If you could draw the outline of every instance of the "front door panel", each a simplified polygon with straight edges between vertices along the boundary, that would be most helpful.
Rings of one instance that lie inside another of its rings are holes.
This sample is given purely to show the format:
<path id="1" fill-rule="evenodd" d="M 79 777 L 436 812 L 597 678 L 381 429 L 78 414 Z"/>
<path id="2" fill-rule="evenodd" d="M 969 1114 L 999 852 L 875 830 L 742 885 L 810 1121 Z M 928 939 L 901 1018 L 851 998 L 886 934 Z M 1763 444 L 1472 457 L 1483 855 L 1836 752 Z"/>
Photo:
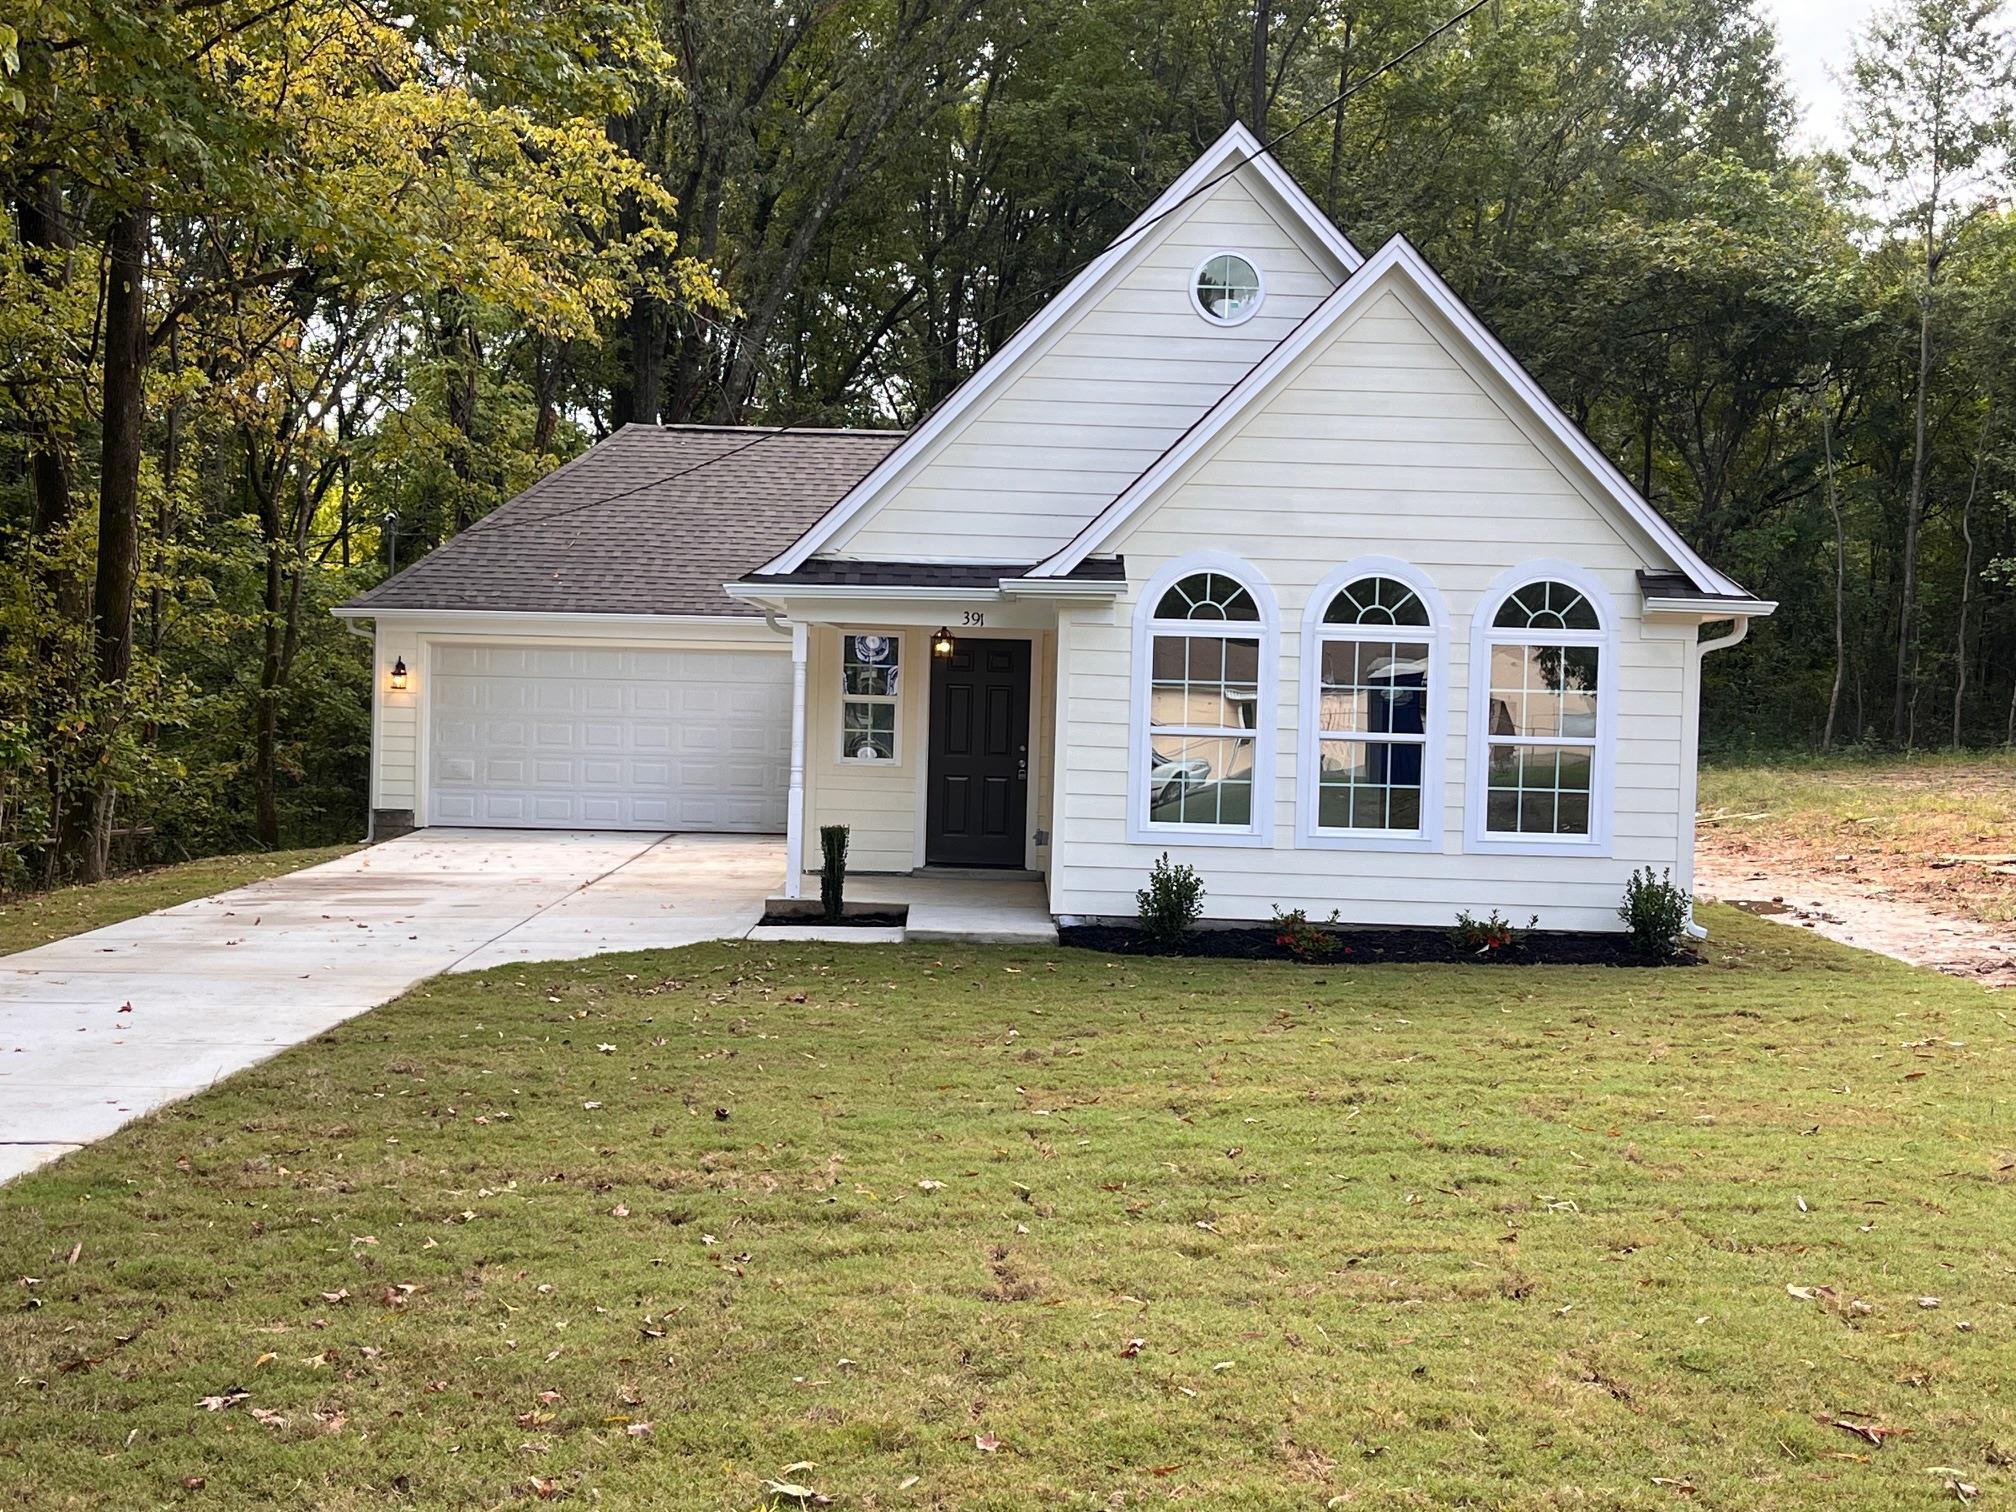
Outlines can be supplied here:
<path id="1" fill-rule="evenodd" d="M 926 847 L 927 863 L 943 865 L 1019 867 L 1026 863 L 1025 828 L 1027 808 L 1030 647 L 1028 641 L 961 639 L 950 657 L 932 660 Z"/>

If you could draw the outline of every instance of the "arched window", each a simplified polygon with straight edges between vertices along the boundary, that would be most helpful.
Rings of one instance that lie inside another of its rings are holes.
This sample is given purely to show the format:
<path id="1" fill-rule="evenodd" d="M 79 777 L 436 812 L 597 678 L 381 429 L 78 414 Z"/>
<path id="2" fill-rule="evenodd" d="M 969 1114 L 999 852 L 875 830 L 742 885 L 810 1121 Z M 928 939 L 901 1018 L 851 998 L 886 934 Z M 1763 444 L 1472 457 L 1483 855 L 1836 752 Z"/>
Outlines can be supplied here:
<path id="1" fill-rule="evenodd" d="M 1481 605 L 1473 679 L 1478 701 L 1473 720 L 1471 828 L 1473 844 L 1597 848 L 1607 844 L 1608 732 L 1611 726 L 1615 653 L 1598 586 L 1562 564 L 1541 564 Z"/>
<path id="2" fill-rule="evenodd" d="M 1365 558 L 1333 573 L 1313 592 L 1305 614 L 1298 803 L 1302 843 L 1373 849 L 1429 849 L 1440 823 L 1436 771 L 1444 693 L 1441 616 L 1433 585 L 1404 562 Z"/>
<path id="3" fill-rule="evenodd" d="M 1129 835 L 1144 840 L 1179 832 L 1205 843 L 1265 843 L 1273 719 L 1270 705 L 1275 632 L 1271 597 L 1260 579 L 1242 564 L 1216 560 L 1178 564 L 1149 584 L 1136 627 L 1134 733 L 1130 779 Z"/>

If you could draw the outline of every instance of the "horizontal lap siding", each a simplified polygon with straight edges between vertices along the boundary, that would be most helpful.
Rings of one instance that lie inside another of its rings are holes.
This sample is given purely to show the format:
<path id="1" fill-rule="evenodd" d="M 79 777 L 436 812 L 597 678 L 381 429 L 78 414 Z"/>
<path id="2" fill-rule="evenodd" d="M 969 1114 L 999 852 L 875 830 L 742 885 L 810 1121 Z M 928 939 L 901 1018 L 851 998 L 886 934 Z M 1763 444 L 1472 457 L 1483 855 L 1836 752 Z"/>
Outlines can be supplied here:
<path id="1" fill-rule="evenodd" d="M 898 632 L 900 679 L 897 761 L 882 765 L 841 760 L 841 631 L 816 625 L 809 636 L 806 707 L 806 865 L 816 870 L 819 856 L 818 827 L 840 823 L 849 826 L 849 869 L 865 872 L 909 872 L 916 863 L 919 793 L 924 767 L 929 667 L 927 637 L 914 630 Z"/>
<path id="2" fill-rule="evenodd" d="M 969 415 L 880 507 L 834 544 L 838 554 L 867 560 L 952 557 L 991 562 L 1039 561 L 1065 544 L 1330 293 L 1335 284 L 1241 183 L 1229 178 L 1189 204 L 1146 237 L 1134 258 L 1102 294 L 1023 362 L 990 399 Z M 1190 303 L 1189 281 L 1205 255 L 1220 249 L 1240 251 L 1259 267 L 1266 293 L 1259 313 L 1240 327 L 1216 328 L 1197 314 Z"/>
<path id="3" fill-rule="evenodd" d="M 419 634 L 409 627 L 380 625 L 377 629 L 377 694 L 374 706 L 374 808 L 413 809 L 418 805 L 419 708 L 425 676 Z M 408 689 L 394 692 L 389 685 L 393 663 L 403 658 L 409 669 Z"/>
<path id="4" fill-rule="evenodd" d="M 1387 294 L 1285 383 L 1113 544 L 1126 558 L 1131 589 L 1109 625 L 1073 619 L 1065 632 L 1058 705 L 1069 737 L 1056 811 L 1060 840 L 1052 907 L 1069 915 L 1128 915 L 1152 857 L 1164 848 L 1202 873 L 1209 917 L 1265 920 L 1276 904 L 1371 924 L 1448 925 L 1458 908 L 1497 909 L 1520 924 L 1537 911 L 1547 927 L 1611 929 L 1625 876 L 1641 864 L 1679 869 L 1686 657 L 1694 627 L 1643 624 L 1635 574 L 1645 558 L 1396 294 Z M 1611 858 L 1465 853 L 1472 610 L 1504 570 L 1539 556 L 1568 559 L 1595 575 L 1609 591 L 1618 626 Z M 1175 557 L 1212 550 L 1243 558 L 1270 582 L 1279 602 L 1280 646 L 1273 688 L 1277 737 L 1268 849 L 1128 843 L 1125 837 L 1133 616 L 1140 585 Z M 1371 553 L 1406 559 L 1433 579 L 1449 611 L 1444 753 L 1434 764 L 1442 849 L 1426 853 L 1302 849 L 1295 846 L 1302 610 L 1318 582 L 1342 562 Z"/>

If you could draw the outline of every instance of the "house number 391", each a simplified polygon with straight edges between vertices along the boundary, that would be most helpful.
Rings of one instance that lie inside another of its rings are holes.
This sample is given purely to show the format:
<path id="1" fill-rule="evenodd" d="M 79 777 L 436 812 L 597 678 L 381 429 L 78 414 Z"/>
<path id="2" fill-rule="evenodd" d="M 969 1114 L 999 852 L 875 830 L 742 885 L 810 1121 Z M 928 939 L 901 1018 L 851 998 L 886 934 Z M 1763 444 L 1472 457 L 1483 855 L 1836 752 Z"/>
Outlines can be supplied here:
<path id="1" fill-rule="evenodd" d="M 962 625 L 969 627 L 979 627 L 985 625 L 985 612 L 968 610 L 963 612 L 962 619 Z"/>

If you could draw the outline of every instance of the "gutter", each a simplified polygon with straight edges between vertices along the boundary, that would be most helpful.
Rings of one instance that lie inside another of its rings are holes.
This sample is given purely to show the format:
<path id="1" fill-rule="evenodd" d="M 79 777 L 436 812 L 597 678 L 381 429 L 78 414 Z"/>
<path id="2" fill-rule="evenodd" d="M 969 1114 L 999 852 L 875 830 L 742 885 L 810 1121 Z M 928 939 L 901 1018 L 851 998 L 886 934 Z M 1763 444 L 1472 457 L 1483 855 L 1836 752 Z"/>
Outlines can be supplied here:
<path id="1" fill-rule="evenodd" d="M 1695 647 L 1696 661 L 1718 651 L 1730 648 L 1742 642 L 1747 636 L 1752 616 L 1747 614 L 1733 615 L 1733 629 L 1721 636 L 1698 642 Z M 1707 938 L 1707 930 L 1693 919 L 1691 885 L 1686 920 L 1683 928 L 1689 939 L 1700 940 Z M 1696 718 L 1698 722 L 1699 685 L 1697 676 L 1695 697 Z M 1693 833 L 1693 818 L 1689 815 L 1690 840 Z M 1698 736 L 1695 764 L 1698 773 Z M 1777 606 L 1771 604 L 1763 613 Z M 1692 863 L 1690 854 L 1690 885 Z"/>

